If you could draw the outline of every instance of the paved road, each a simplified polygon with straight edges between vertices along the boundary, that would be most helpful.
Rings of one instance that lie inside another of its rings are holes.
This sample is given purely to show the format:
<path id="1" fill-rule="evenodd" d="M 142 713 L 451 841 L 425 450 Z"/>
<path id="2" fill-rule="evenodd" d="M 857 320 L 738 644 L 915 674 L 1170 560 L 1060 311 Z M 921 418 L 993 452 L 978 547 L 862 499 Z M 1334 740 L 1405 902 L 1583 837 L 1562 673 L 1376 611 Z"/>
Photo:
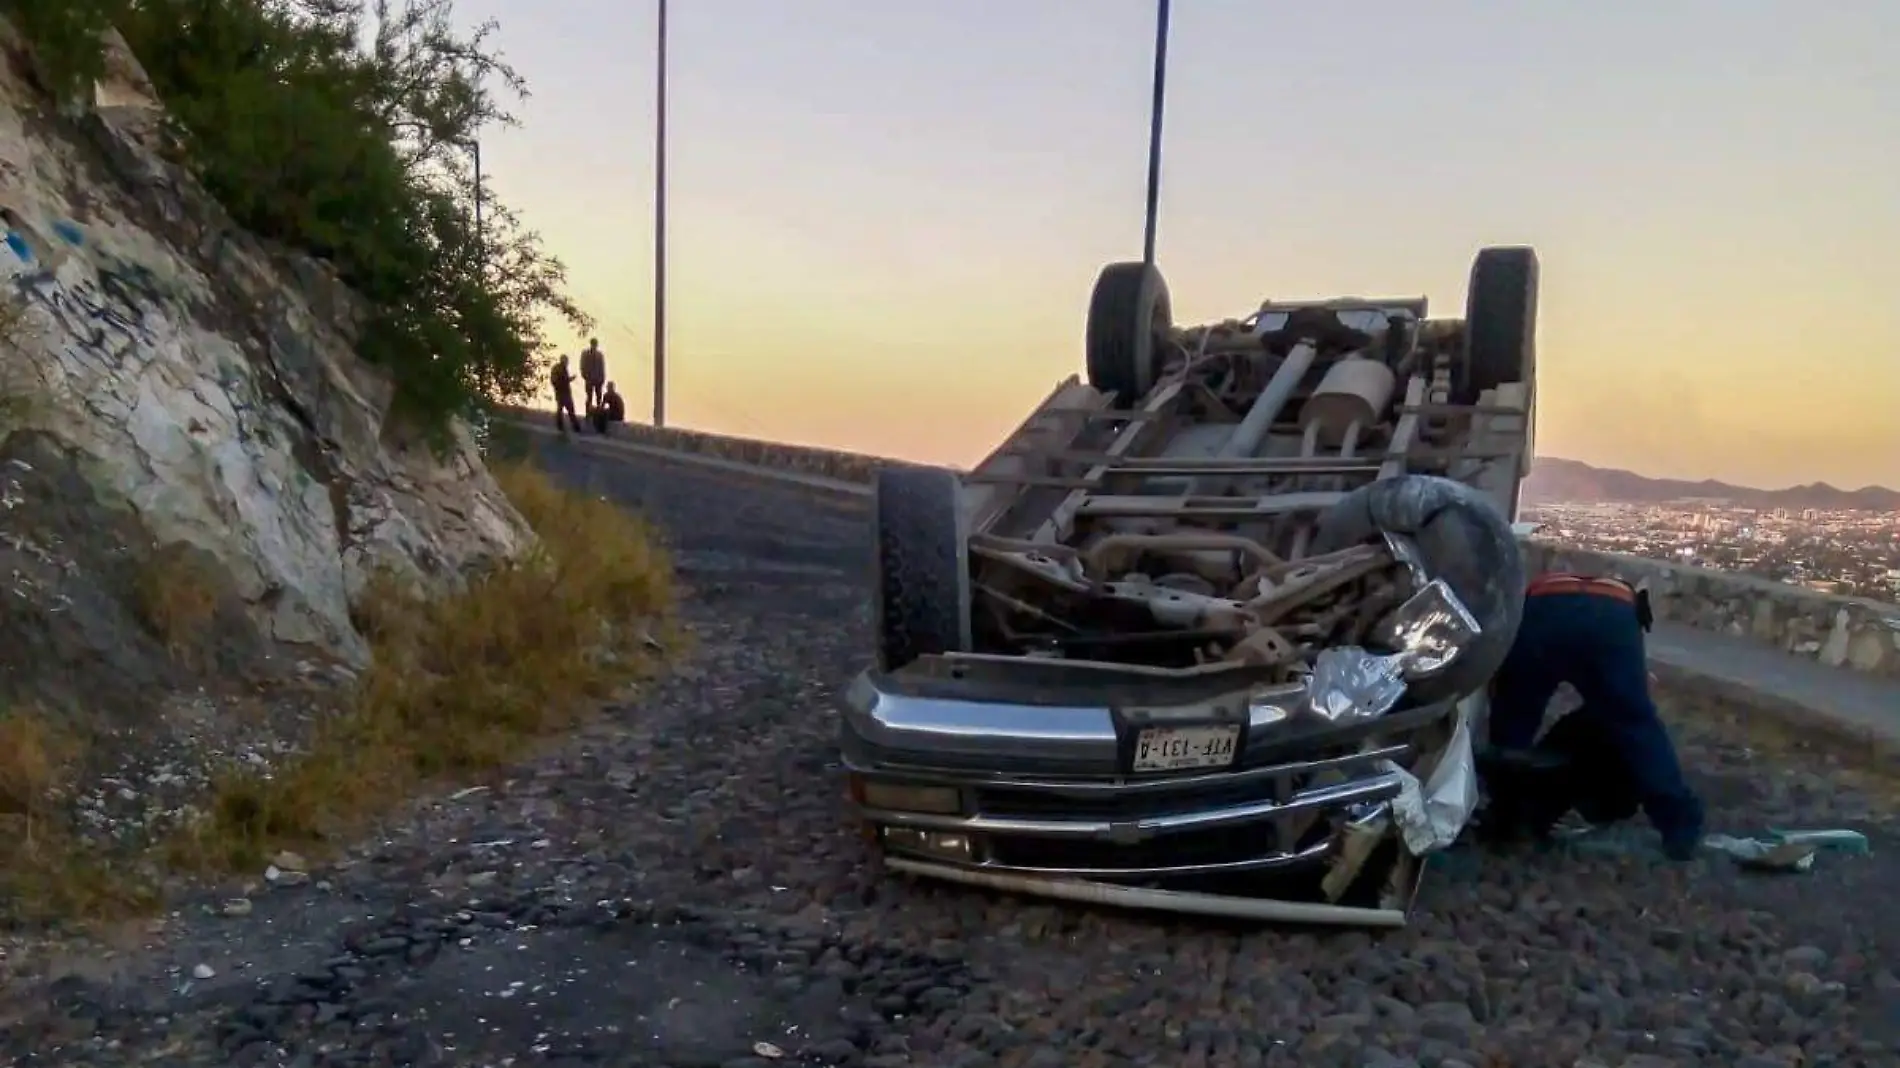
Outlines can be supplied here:
<path id="1" fill-rule="evenodd" d="M 864 1066 L 1437 1066 L 1894 1065 L 1900 1054 L 1900 919 L 1886 903 L 1900 879 L 1900 827 L 1885 807 L 1900 797 L 1900 778 L 1846 752 L 1766 738 L 1716 700 L 1691 693 L 1671 698 L 1687 755 L 1723 829 L 1852 824 L 1873 837 L 1871 858 L 1827 857 L 1807 876 L 1751 877 L 1714 858 L 1674 868 L 1651 860 L 1639 829 L 1603 845 L 1507 858 L 1457 851 L 1435 863 L 1415 927 L 1389 934 L 1264 930 L 1052 906 L 887 879 L 870 867 L 843 805 L 831 749 L 833 697 L 864 655 L 863 514 L 810 493 L 652 461 L 633 463 L 551 443 L 543 460 L 562 477 L 647 510 L 669 531 L 687 584 L 696 649 L 680 670 L 581 735 L 525 761 L 506 784 L 429 804 L 306 885 L 257 893 L 247 916 L 183 912 L 147 945 L 78 968 L 15 1018 L 0 1020 L 0 1064 L 300 1064 L 765 1066 L 792 1063 Z"/>
<path id="2" fill-rule="evenodd" d="M 1900 681 L 1853 671 L 1829 668 L 1817 661 L 1788 655 L 1751 640 L 1718 634 L 1670 623 L 1659 623 L 1650 637 L 1649 647 L 1652 660 L 1743 688 L 1762 696 L 1812 711 L 1842 726 L 1895 746 L 1900 746 Z"/>

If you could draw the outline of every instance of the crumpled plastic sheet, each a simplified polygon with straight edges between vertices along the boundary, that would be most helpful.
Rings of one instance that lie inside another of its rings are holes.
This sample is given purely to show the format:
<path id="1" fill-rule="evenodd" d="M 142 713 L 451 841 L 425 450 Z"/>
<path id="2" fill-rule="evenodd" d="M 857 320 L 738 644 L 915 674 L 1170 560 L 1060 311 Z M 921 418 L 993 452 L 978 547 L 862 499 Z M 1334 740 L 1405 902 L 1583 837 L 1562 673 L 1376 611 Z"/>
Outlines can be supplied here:
<path id="1" fill-rule="evenodd" d="M 1317 655 L 1307 688 L 1306 705 L 1310 712 L 1332 723 L 1345 724 L 1375 718 L 1386 713 L 1403 697 L 1407 686 L 1403 673 L 1403 657 L 1399 654 L 1374 654 L 1362 648 L 1349 646 L 1324 649 Z"/>
<path id="2" fill-rule="evenodd" d="M 1723 835 L 1709 835 L 1703 841 L 1704 847 L 1725 854 L 1744 867 L 1757 870 L 1802 873 L 1812 870 L 1819 851 L 1832 849 L 1862 856 L 1871 850 L 1868 841 L 1861 833 L 1843 829 L 1808 831 L 1787 831 L 1771 830 L 1762 838 L 1742 838 Z"/>
<path id="3" fill-rule="evenodd" d="M 1382 716 L 1404 696 L 1408 683 L 1446 670 L 1481 632 L 1480 626 L 1447 583 L 1432 579 L 1390 614 L 1374 640 L 1395 650 L 1381 655 L 1353 645 L 1323 650 L 1317 657 L 1308 681 L 1307 704 L 1308 710 L 1332 723 L 1351 723 Z"/>
<path id="4" fill-rule="evenodd" d="M 1403 674 L 1409 681 L 1431 677 L 1447 669 L 1481 632 L 1479 624 L 1448 584 L 1439 578 L 1426 583 L 1411 597 L 1390 614 L 1382 624 L 1375 640 L 1397 651 L 1404 657 Z"/>
<path id="5" fill-rule="evenodd" d="M 1453 735 L 1440 760 L 1425 782 L 1391 761 L 1385 762 L 1385 770 L 1401 776 L 1401 791 L 1392 803 L 1392 814 L 1406 849 L 1415 856 L 1422 856 L 1447 848 L 1457 840 L 1476 810 L 1480 798 L 1471 726 L 1485 717 L 1487 698 L 1481 691 L 1461 699 L 1457 706 Z"/>
<path id="6" fill-rule="evenodd" d="M 1833 851 L 1849 854 L 1865 854 L 1871 850 L 1866 836 L 1851 830 L 1771 831 L 1754 838 L 1710 834 L 1703 839 L 1702 848 L 1726 855 L 1744 869 L 1767 872 L 1804 873 L 1811 871 L 1820 852 Z M 1627 822 L 1605 826 L 1591 826 L 1572 813 L 1555 831 L 1556 837 L 1572 850 L 1602 855 L 1662 860 L 1656 833 L 1640 823 Z"/>

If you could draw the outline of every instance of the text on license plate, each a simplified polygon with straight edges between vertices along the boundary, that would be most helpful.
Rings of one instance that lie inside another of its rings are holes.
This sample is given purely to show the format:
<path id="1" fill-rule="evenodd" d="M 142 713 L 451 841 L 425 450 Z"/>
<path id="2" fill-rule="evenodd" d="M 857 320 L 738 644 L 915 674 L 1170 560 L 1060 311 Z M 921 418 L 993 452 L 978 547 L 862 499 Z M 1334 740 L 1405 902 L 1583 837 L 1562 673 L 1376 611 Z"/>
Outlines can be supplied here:
<path id="1" fill-rule="evenodd" d="M 1133 763 L 1133 771 L 1162 771 L 1201 767 L 1226 767 L 1235 760 L 1239 729 L 1237 725 L 1192 727 L 1153 727 L 1145 729 L 1138 735 Z"/>

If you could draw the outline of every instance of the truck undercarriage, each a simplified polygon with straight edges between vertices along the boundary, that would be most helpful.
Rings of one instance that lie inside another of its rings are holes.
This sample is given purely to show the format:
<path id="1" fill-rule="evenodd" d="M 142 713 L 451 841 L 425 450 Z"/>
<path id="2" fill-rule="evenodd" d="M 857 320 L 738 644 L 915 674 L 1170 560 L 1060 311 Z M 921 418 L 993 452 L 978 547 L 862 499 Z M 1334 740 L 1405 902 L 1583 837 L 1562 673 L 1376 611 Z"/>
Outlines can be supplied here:
<path id="1" fill-rule="evenodd" d="M 1487 682 L 1515 635 L 1524 578 L 1510 524 L 1532 446 L 1537 260 L 1529 248 L 1486 248 L 1475 258 L 1464 318 L 1430 320 L 1424 298 L 1267 302 L 1245 320 L 1176 328 L 1165 283 L 1150 264 L 1110 264 L 1097 279 L 1086 328 L 1087 377 L 1066 379 L 999 448 L 968 474 L 904 466 L 879 472 L 876 499 L 877 659 L 846 698 L 841 742 L 867 832 L 895 870 L 1050 896 L 1198 912 L 1339 922 L 1403 923 L 1425 854 L 1455 838 L 1476 799 L 1469 740 Z"/>

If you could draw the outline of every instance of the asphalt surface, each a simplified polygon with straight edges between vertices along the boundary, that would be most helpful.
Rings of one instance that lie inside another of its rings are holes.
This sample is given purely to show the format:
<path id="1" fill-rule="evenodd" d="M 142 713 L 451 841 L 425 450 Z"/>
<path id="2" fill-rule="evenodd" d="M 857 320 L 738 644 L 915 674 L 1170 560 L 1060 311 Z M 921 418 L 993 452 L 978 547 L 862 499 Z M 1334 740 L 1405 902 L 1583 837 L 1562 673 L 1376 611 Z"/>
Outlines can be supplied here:
<path id="1" fill-rule="evenodd" d="M 1779 653 L 1752 639 L 1695 629 L 1679 624 L 1659 622 L 1647 642 L 1651 660 L 1742 686 L 1758 696 L 1817 712 L 1846 732 L 1862 736 L 1877 744 L 1900 747 L 1900 680 L 1846 669 L 1830 668 L 1814 659 Z"/>
<path id="2" fill-rule="evenodd" d="M 137 934 L 111 956 L 76 954 L 50 984 L 12 991 L 0 1016 L 0 1062 L 27 1065 L 402 1065 L 903 1066 L 1435 1066 L 1439 1068 L 1900 1065 L 1900 915 L 1890 905 L 1900 878 L 1900 774 L 1851 751 L 1765 736 L 1745 714 L 1697 693 L 1666 694 L 1686 761 L 1710 802 L 1716 831 L 1850 826 L 1870 836 L 1871 856 L 1824 855 L 1808 874 L 1750 875 L 1719 855 L 1676 866 L 1658 860 L 1641 825 L 1594 842 L 1507 856 L 1461 848 L 1434 860 L 1413 926 L 1390 934 L 1254 928 L 1054 905 L 899 880 L 877 871 L 848 817 L 833 753 L 833 697 L 865 658 L 867 527 L 862 511 L 812 492 L 663 463 L 610 458 L 545 442 L 544 462 L 564 479 L 646 511 L 670 534 L 685 585 L 694 647 L 675 673 L 583 733 L 525 759 L 509 782 L 427 803 L 342 861 L 229 906 L 222 891 Z"/>

